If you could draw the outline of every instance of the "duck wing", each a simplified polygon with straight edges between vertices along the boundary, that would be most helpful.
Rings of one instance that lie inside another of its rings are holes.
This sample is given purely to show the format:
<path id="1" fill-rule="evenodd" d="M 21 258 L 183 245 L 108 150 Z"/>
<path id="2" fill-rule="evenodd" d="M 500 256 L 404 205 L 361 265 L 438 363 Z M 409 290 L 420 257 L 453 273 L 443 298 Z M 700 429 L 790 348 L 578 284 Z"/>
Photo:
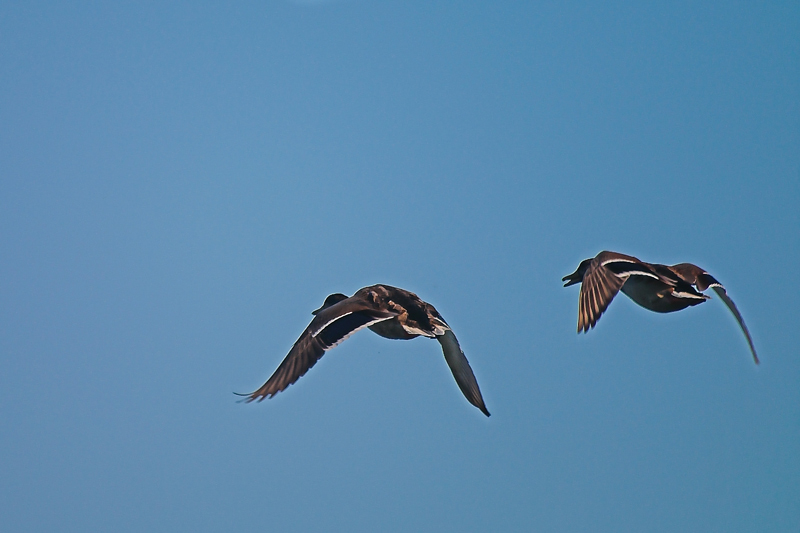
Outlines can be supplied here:
<path id="1" fill-rule="evenodd" d="M 488 417 L 490 414 L 486 407 L 479 388 L 477 381 L 466 357 L 461 349 L 456 337 L 451 329 L 446 329 L 444 334 L 435 336 L 442 347 L 445 359 L 460 389 L 468 401 L 475 406 Z"/>
<path id="2" fill-rule="evenodd" d="M 668 267 L 682 279 L 688 283 L 696 286 L 699 291 L 704 291 L 711 287 L 719 297 L 727 306 L 736 319 L 747 341 L 756 365 L 760 363 L 750 334 L 741 314 L 732 299 L 728 296 L 725 288 L 721 283 L 703 269 L 691 263 L 682 263 Z"/>
<path id="3" fill-rule="evenodd" d="M 748 342 L 755 364 L 759 364 L 759 360 L 750 334 L 738 309 L 732 300 L 727 294 L 726 290 L 720 285 L 712 285 L 713 289 L 720 298 L 724 302 L 735 317 Z"/>
<path id="4" fill-rule="evenodd" d="M 260 401 L 267 397 L 271 397 L 287 388 L 312 368 L 325 352 L 334 347 L 359 330 L 376 323 L 394 318 L 398 314 L 390 310 L 378 309 L 359 298 L 351 297 L 319 311 L 270 378 L 257 390 L 249 394 L 238 394 L 247 397 L 243 400 L 248 403 L 254 400 Z"/>
<path id="5" fill-rule="evenodd" d="M 584 275 L 579 296 L 578 332 L 587 331 L 595 326 L 600 317 L 607 308 L 631 274 L 643 274 L 655 277 L 644 263 L 633 257 L 613 252 L 604 251 L 597 255 L 591 262 Z"/>

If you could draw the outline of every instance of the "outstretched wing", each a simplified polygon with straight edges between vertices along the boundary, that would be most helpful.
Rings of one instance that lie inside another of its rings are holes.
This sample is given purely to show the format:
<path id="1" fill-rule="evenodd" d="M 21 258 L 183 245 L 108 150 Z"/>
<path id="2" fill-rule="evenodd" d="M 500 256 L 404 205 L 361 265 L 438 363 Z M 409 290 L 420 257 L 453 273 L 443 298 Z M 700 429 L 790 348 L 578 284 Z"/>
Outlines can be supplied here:
<path id="1" fill-rule="evenodd" d="M 758 357 L 750 334 L 738 309 L 732 300 L 728 295 L 723 285 L 703 269 L 690 263 L 682 263 L 668 267 L 684 280 L 689 283 L 695 285 L 699 291 L 704 291 L 711 287 L 733 314 L 745 336 L 756 364 L 760 362 Z"/>
<path id="2" fill-rule="evenodd" d="M 294 383 L 310 369 L 329 350 L 357 331 L 376 323 L 394 318 L 396 313 L 374 309 L 357 300 L 347 299 L 321 310 L 312 321 L 294 345 L 272 376 L 257 390 L 249 394 L 244 394 L 246 403 L 255 400 L 260 401 L 267 397 L 272 397 Z"/>
<path id="3" fill-rule="evenodd" d="M 614 252 L 605 251 L 597 255 L 590 263 L 584 275 L 579 296 L 578 332 L 587 331 L 595 326 L 600 317 L 614 298 L 630 275 L 638 274 L 656 277 L 647 266 L 634 257 Z"/>
<path id="4" fill-rule="evenodd" d="M 464 354 L 452 330 L 447 329 L 444 334 L 435 336 L 442 346 L 445 359 L 460 389 L 468 401 L 479 409 L 488 417 L 490 414 L 487 409 L 484 402 L 476 379 L 467 359 Z"/>
<path id="5" fill-rule="evenodd" d="M 727 294 L 725 289 L 720 285 L 712 285 L 712 288 L 728 307 L 737 320 L 746 338 L 753 356 L 755 363 L 759 365 L 759 360 L 750 334 L 738 309 L 734 303 Z"/>

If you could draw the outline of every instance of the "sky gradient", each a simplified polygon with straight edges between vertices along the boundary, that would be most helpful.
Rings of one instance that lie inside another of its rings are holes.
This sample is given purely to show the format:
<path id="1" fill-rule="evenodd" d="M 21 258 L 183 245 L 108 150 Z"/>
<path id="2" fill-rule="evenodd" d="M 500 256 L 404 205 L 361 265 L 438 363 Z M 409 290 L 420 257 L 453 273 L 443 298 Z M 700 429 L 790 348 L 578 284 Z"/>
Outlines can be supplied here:
<path id="1" fill-rule="evenodd" d="M 795 532 L 800 530 L 800 293 L 793 281 L 800 261 L 800 6 L 797 2 L 750 3 L 364 2 L 159 3 L 11 2 L 0 4 L 0 455 L 0 521 L 3 531 L 310 531 Z M 404 287 L 434 305 L 456 332 L 493 416 L 487 419 L 461 396 L 435 341 L 391 341 L 364 330 L 336 347 L 291 388 L 262 404 L 238 404 L 232 392 L 252 392 L 270 376 L 330 292 L 350 293 L 375 282 Z M 660 263 L 696 262 L 723 283 L 743 314 L 763 363 L 756 368 L 734 319 L 719 299 L 668 316 L 648 312 L 620 294 L 592 332 L 576 336 L 578 287 L 563 288 L 559 279 L 604 248 Z"/>

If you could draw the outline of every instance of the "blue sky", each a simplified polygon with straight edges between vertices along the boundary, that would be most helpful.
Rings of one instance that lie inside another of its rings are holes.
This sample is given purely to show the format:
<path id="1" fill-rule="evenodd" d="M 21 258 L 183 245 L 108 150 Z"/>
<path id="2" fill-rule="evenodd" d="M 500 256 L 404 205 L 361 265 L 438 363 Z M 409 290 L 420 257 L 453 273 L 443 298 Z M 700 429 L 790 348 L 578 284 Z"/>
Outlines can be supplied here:
<path id="1" fill-rule="evenodd" d="M 800 256 L 800 14 L 798 3 L 701 3 L 351 2 L 176 3 L 5 3 L 0 6 L 0 422 L 0 517 L 4 531 L 677 531 L 797 531 L 800 526 L 800 308 L 794 279 Z M 275 369 L 328 293 L 353 291 L 376 282 L 401 286 L 434 304 L 459 336 L 493 416 L 487 419 L 461 396 L 434 341 L 396 342 L 363 330 L 329 353 L 300 381 L 268 402 L 240 405 L 231 393 L 257 389 Z M 717 298 L 679 313 L 657 316 L 620 295 L 590 334 L 576 335 L 578 288 L 562 288 L 560 278 L 604 248 L 662 263 L 695 262 L 721 280 L 745 317 L 763 362 L 756 368 L 733 317 Z"/>

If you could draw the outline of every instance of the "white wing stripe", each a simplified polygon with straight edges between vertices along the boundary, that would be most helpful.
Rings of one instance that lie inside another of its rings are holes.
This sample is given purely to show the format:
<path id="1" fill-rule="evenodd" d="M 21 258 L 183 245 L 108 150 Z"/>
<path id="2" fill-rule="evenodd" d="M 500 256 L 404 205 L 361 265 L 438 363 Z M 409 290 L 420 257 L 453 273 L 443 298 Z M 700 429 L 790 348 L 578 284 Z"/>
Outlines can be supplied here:
<path id="1" fill-rule="evenodd" d="M 603 262 L 601 262 L 601 266 L 604 266 L 610 263 L 618 262 L 629 263 L 635 263 L 635 261 L 619 258 L 612 258 L 614 259 L 610 259 Z"/>
<path id="2" fill-rule="evenodd" d="M 628 276 L 637 275 L 649 277 L 656 279 L 661 279 L 660 277 L 654 274 L 649 272 L 645 272 L 637 270 L 633 270 L 631 271 L 627 271 L 624 273 L 616 275 L 620 277 L 627 275 Z"/>
<path id="3" fill-rule="evenodd" d="M 677 291 L 673 291 L 672 296 L 679 298 L 695 299 L 704 300 L 708 299 L 708 297 L 704 295 L 700 295 L 684 292 Z"/>
<path id="4" fill-rule="evenodd" d="M 342 318 L 343 317 L 353 313 L 351 310 L 350 312 L 344 313 L 336 316 L 331 320 L 323 325 L 315 331 L 313 332 L 312 333 L 311 337 L 315 337 L 322 331 L 331 324 L 336 321 Z"/>
<path id="5" fill-rule="evenodd" d="M 386 318 L 379 318 L 375 320 L 369 322 L 351 331 L 345 335 L 340 339 L 324 350 L 327 351 L 337 346 L 342 342 L 358 331 L 378 322 L 388 320 L 395 317 L 388 317 Z M 344 314 L 340 316 L 345 316 Z"/>

